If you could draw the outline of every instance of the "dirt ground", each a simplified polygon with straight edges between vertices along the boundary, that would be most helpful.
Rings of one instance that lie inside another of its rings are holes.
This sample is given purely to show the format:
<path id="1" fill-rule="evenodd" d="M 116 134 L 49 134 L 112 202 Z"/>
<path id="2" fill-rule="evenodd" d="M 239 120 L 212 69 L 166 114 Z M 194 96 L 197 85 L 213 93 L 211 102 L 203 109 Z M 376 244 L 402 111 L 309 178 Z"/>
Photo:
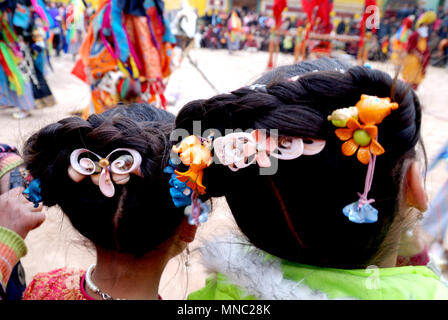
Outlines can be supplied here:
<path id="1" fill-rule="evenodd" d="M 44 208 L 47 218 L 43 225 L 29 234 L 26 240 L 29 252 L 22 260 L 25 270 L 28 284 L 34 274 L 65 266 L 86 268 L 95 261 L 94 251 L 88 248 L 58 208 Z M 52 59 L 53 71 L 48 74 L 47 79 L 57 101 L 57 106 L 35 111 L 32 117 L 21 120 L 15 120 L 11 117 L 13 110 L 9 109 L 0 111 L 0 141 L 21 147 L 30 134 L 45 125 L 65 117 L 87 105 L 89 101 L 89 87 L 70 74 L 74 62 L 69 54 L 61 57 Z M 216 51 L 203 49 L 196 49 L 189 54 L 220 93 L 232 90 L 250 83 L 264 72 L 268 58 L 267 53 L 237 52 L 231 55 L 225 50 Z M 208 223 L 199 229 L 198 241 L 192 244 L 191 265 L 188 272 L 184 266 L 185 254 L 171 261 L 163 276 L 160 293 L 164 299 L 184 299 L 188 293 L 203 286 L 206 275 L 199 262 L 199 258 L 194 249 L 211 234 L 226 232 L 234 226 L 225 201 L 220 198 L 218 207 L 213 213 Z M 417 92 L 424 107 L 422 134 L 429 160 L 433 159 L 441 148 L 448 140 L 448 70 L 429 67 L 426 78 Z M 194 99 L 211 97 L 216 92 L 186 58 L 180 67 L 174 72 L 169 81 L 166 94 L 169 99 L 177 95 L 177 102 L 167 109 L 175 113 L 187 102 Z M 440 165 L 434 170 L 428 173 L 426 185 L 431 200 L 448 177 L 445 165 Z M 278 61 L 278 66 L 293 63 L 292 55 L 280 55 Z M 373 67 L 381 69 L 392 74 L 394 68 L 389 64 L 371 63 Z"/>

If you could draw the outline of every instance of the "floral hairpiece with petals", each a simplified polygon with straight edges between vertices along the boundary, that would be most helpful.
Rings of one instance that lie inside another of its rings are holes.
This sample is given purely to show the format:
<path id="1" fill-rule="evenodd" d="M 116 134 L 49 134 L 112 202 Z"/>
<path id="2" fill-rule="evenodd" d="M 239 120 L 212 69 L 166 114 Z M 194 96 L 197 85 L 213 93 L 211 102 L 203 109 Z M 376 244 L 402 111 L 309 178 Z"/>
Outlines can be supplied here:
<path id="1" fill-rule="evenodd" d="M 142 158 L 139 152 L 133 149 L 123 148 L 115 149 L 104 158 L 89 150 L 84 148 L 80 148 L 73 151 L 70 156 L 70 165 L 68 169 L 68 174 L 71 179 L 76 182 L 79 182 L 88 176 L 91 176 L 92 182 L 97 185 L 98 185 L 102 193 L 107 197 L 113 197 L 115 193 L 115 188 L 111 180 L 117 184 L 125 184 L 129 181 L 131 173 L 140 176 L 142 176 L 140 169 Z M 110 161 L 111 156 L 118 152 L 124 152 L 128 153 L 120 156 L 115 160 L 111 162 Z M 95 161 L 87 157 L 79 157 L 84 154 L 88 154 L 99 160 Z"/>
<path id="2" fill-rule="evenodd" d="M 250 133 L 237 132 L 229 134 L 223 137 L 216 138 L 213 143 L 215 154 L 223 165 L 228 166 L 233 172 L 256 163 L 261 167 L 266 168 L 271 166 L 270 156 L 283 160 L 287 160 L 294 159 L 302 155 L 311 155 L 319 153 L 325 146 L 325 140 L 308 139 L 312 143 L 304 143 L 301 138 L 289 137 L 280 137 L 268 136 L 261 130 L 255 130 Z"/>
<path id="3" fill-rule="evenodd" d="M 200 194 L 205 194 L 205 187 L 202 183 L 203 173 L 204 169 L 211 165 L 213 158 L 211 152 L 211 140 L 214 138 L 211 136 L 207 139 L 203 139 L 193 135 L 191 135 L 181 141 L 180 146 L 173 146 L 173 151 L 179 154 L 180 159 L 184 165 L 189 166 L 188 171 L 184 172 L 175 171 L 176 174 L 179 181 L 186 182 L 188 187 Z"/>
<path id="4" fill-rule="evenodd" d="M 351 156 L 357 153 L 357 158 L 360 163 L 368 165 L 368 169 L 366 177 L 364 191 L 362 194 L 358 193 L 359 200 L 343 208 L 343 212 L 352 222 L 359 223 L 372 223 L 377 221 L 378 217 L 378 211 L 369 204 L 375 200 L 366 198 L 371 187 L 375 165 L 376 157 L 386 152 L 377 140 L 378 134 L 378 125 L 390 114 L 392 110 L 396 110 L 400 106 L 396 103 L 391 103 L 389 98 L 380 98 L 363 94 L 355 107 L 345 108 L 336 110 L 327 118 L 335 126 L 339 128 L 335 130 L 336 136 L 344 142 L 341 147 L 342 153 L 346 156 Z"/>
<path id="5" fill-rule="evenodd" d="M 386 150 L 377 142 L 378 129 L 376 125 L 382 122 L 384 118 L 390 114 L 392 110 L 398 109 L 398 103 L 391 103 L 389 98 L 380 98 L 363 94 L 355 107 L 335 110 L 328 118 L 335 126 L 339 127 L 335 132 L 337 136 L 340 140 L 345 141 L 342 147 L 342 153 L 348 157 L 356 153 L 359 161 L 364 164 L 369 164 L 372 153 L 375 156 L 383 154 Z"/>
<path id="6" fill-rule="evenodd" d="M 213 133 L 206 139 L 192 135 L 185 138 L 180 142 L 179 146 L 173 146 L 173 152 L 179 154 L 181 162 L 190 168 L 185 172 L 181 172 L 175 169 L 174 161 L 170 158 L 169 165 L 163 171 L 172 175 L 169 183 L 171 186 L 170 191 L 173 201 L 176 207 L 186 206 L 183 213 L 188 217 L 188 223 L 196 226 L 207 221 L 210 208 L 208 204 L 204 203 L 199 199 L 199 195 L 205 194 L 206 187 L 202 184 L 203 170 L 212 164 L 213 158 L 211 152 Z"/>

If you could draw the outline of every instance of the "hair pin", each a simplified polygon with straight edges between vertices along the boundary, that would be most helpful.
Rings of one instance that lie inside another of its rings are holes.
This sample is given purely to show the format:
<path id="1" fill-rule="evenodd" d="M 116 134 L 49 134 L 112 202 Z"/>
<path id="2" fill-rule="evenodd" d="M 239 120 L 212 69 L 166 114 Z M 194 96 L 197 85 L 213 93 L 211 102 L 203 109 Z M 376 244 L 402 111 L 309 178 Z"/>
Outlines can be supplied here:
<path id="1" fill-rule="evenodd" d="M 213 143 L 215 154 L 223 165 L 228 166 L 233 172 L 256 163 L 261 167 L 267 168 L 271 166 L 270 156 L 283 160 L 288 160 L 297 158 L 302 155 L 313 155 L 319 153 L 324 147 L 326 142 L 324 140 L 308 139 L 311 143 L 304 143 L 302 138 L 288 137 L 279 137 L 272 135 L 268 136 L 261 130 L 253 130 L 251 133 L 239 132 L 229 134 L 223 137 L 216 138 Z"/>
<path id="2" fill-rule="evenodd" d="M 125 184 L 129 181 L 131 173 L 141 176 L 140 167 L 142 158 L 139 152 L 133 149 L 123 148 L 115 149 L 104 158 L 89 150 L 84 148 L 80 148 L 73 151 L 70 156 L 70 165 L 68 169 L 68 174 L 71 179 L 76 182 L 79 182 L 88 176 L 90 176 L 93 183 L 99 186 L 101 192 L 107 197 L 113 197 L 115 193 L 115 188 L 112 181 L 118 184 Z M 111 162 L 112 155 L 118 152 L 127 152 L 127 154 L 122 155 L 115 160 Z M 87 157 L 79 157 L 84 154 L 88 154 L 97 159 L 99 161 L 94 161 Z"/>

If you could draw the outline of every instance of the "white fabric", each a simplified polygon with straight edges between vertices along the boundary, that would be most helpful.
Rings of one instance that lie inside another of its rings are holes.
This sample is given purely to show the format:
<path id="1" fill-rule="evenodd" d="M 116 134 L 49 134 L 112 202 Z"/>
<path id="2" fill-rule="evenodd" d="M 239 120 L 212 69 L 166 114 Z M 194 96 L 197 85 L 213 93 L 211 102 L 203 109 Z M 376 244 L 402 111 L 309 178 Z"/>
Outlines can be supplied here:
<path id="1" fill-rule="evenodd" d="M 326 294 L 309 288 L 301 282 L 284 279 L 280 260 L 276 258 L 267 260 L 265 254 L 261 251 L 255 248 L 243 239 L 235 236 L 226 236 L 208 241 L 200 248 L 204 265 L 210 272 L 218 272 L 225 275 L 230 283 L 239 287 L 246 293 L 254 296 L 261 300 L 319 300 L 328 299 Z"/>

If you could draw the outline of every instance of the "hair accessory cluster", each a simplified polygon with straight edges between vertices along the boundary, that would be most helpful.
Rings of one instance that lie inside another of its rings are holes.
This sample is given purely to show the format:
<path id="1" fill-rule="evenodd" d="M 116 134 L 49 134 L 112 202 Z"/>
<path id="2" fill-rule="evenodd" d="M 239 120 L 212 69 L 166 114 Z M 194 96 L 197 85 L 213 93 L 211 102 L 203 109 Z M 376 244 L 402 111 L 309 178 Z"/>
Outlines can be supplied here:
<path id="1" fill-rule="evenodd" d="M 363 193 L 359 195 L 359 200 L 343 208 L 343 212 L 352 222 L 359 223 L 372 223 L 377 221 L 378 217 L 378 210 L 369 204 L 375 200 L 366 198 L 371 187 L 375 165 L 376 157 L 386 152 L 377 140 L 378 134 L 378 126 L 391 112 L 399 107 L 397 103 L 391 103 L 389 98 L 380 98 L 363 94 L 355 107 L 344 108 L 335 110 L 327 119 L 335 126 L 339 128 L 335 130 L 336 137 L 345 142 L 341 146 L 342 153 L 346 156 L 351 156 L 356 153 L 358 161 L 364 164 L 368 165 L 368 169 Z"/>
<path id="2" fill-rule="evenodd" d="M 165 168 L 165 172 L 171 174 L 170 184 L 172 187 L 170 191 L 174 204 L 178 207 L 187 206 L 184 211 L 190 225 L 198 225 L 207 221 L 210 208 L 208 204 L 204 203 L 199 199 L 199 195 L 205 194 L 206 187 L 202 184 L 203 174 L 203 170 L 211 165 L 213 161 L 213 157 L 211 152 L 213 135 L 211 135 L 205 139 L 194 135 L 191 135 L 182 140 L 179 146 L 174 146 L 172 151 L 178 154 L 182 163 L 189 168 L 186 172 L 181 172 L 176 169 L 173 159 L 169 161 L 169 166 Z"/>
<path id="3" fill-rule="evenodd" d="M 185 213 L 191 225 L 198 225 L 207 221 L 210 208 L 208 204 L 202 202 L 198 196 L 206 193 L 206 188 L 202 183 L 203 171 L 213 163 L 212 147 L 221 164 L 228 166 L 230 170 L 236 171 L 256 163 L 259 167 L 266 168 L 271 166 L 270 157 L 286 160 L 294 159 L 304 155 L 313 155 L 322 151 L 326 144 L 324 140 L 298 138 L 294 137 L 280 137 L 266 134 L 263 130 L 254 130 L 249 133 L 245 132 L 236 132 L 214 139 L 213 134 L 206 138 L 199 137 L 192 135 L 187 137 L 180 142 L 179 146 L 174 146 L 173 151 L 178 154 L 182 163 L 189 168 L 186 172 L 179 172 L 172 158 L 168 165 L 163 171 L 171 175 L 170 184 L 170 191 L 174 204 L 178 207 L 186 206 Z"/>

